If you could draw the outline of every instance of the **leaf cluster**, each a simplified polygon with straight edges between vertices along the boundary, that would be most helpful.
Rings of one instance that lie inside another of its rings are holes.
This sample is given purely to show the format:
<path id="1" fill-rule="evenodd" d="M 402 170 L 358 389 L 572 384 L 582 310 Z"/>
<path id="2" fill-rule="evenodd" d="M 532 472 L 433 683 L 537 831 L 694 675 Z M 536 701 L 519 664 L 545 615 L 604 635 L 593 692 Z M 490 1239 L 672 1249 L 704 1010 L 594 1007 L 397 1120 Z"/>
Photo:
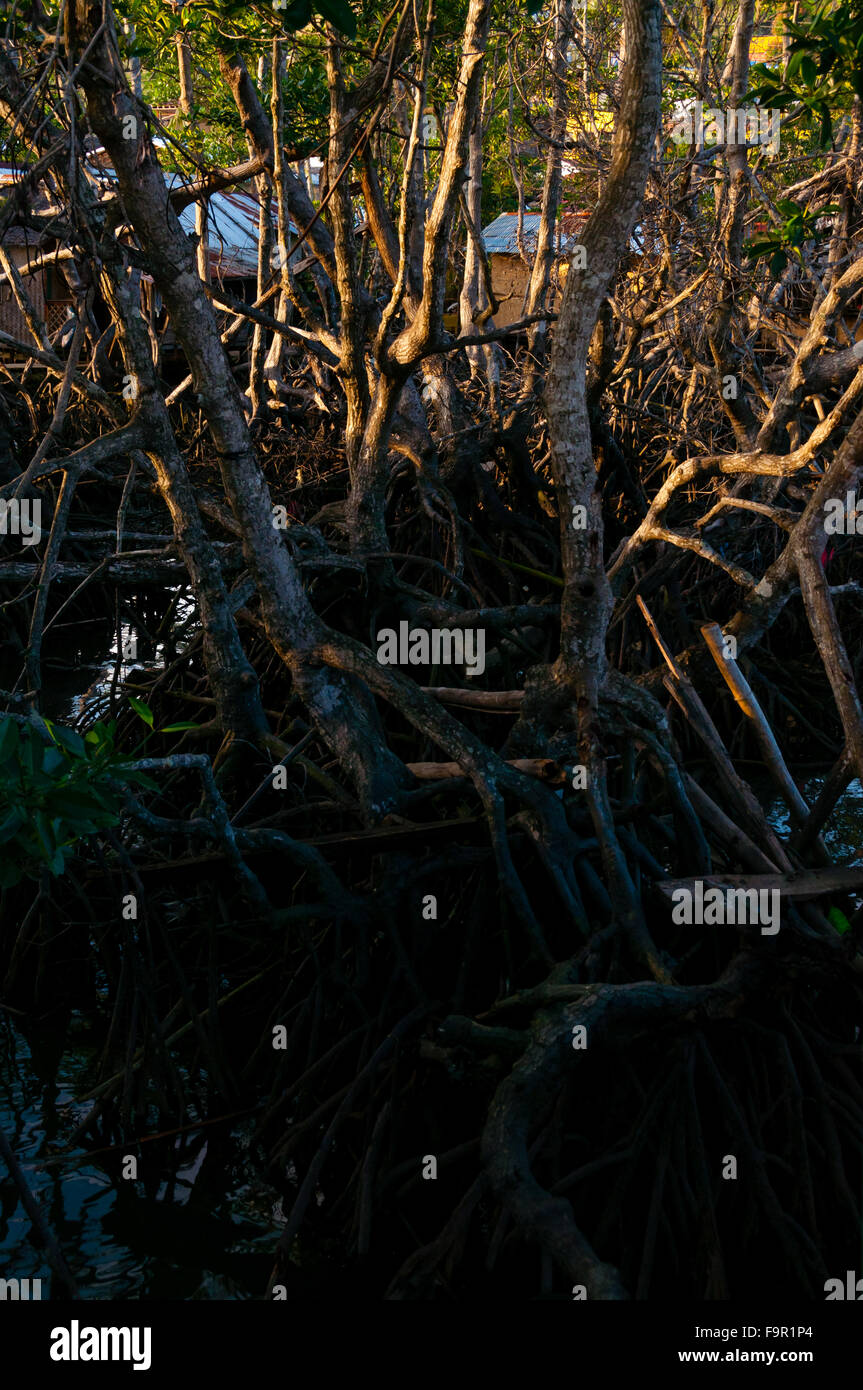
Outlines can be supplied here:
<path id="1" fill-rule="evenodd" d="M 746 245 L 746 254 L 754 261 L 768 256 L 771 275 L 778 277 L 792 255 L 800 257 L 804 243 L 818 240 L 820 233 L 818 224 L 824 219 L 832 217 L 838 210 L 834 205 L 826 206 L 814 211 L 802 207 L 791 199 L 780 199 L 776 205 L 784 220 L 768 234 L 753 239 Z"/>
<path id="2" fill-rule="evenodd" d="M 73 729 L 44 720 L 28 725 L 7 716 L 0 716 L 0 888 L 12 887 L 25 877 L 38 879 L 44 871 L 59 877 L 80 840 L 119 823 L 122 797 L 117 781 L 153 788 L 154 784 L 143 772 L 127 767 L 115 748 L 116 722 L 98 722 L 83 736 Z"/>

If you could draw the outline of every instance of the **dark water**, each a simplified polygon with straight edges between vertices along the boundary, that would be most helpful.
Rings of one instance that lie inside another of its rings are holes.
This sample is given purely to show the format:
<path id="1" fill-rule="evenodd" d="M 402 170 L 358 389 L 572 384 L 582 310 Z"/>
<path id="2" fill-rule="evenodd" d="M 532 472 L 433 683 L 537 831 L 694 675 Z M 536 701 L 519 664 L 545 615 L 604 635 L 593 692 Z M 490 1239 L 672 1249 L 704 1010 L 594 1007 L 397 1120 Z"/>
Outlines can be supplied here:
<path id="1" fill-rule="evenodd" d="M 84 1299 L 243 1299 L 264 1295 L 282 1216 L 270 1190 L 258 1182 L 247 1152 L 250 1121 L 138 1146 L 132 1142 L 111 1153 L 70 1162 L 71 1154 L 85 1155 L 83 1148 L 68 1151 L 62 1141 L 90 1108 L 75 1101 L 94 1083 L 95 1057 L 85 1038 L 74 1042 L 74 1032 L 85 1033 L 81 1020 L 70 1019 L 72 1038 L 58 1059 L 56 1030 L 39 1022 L 40 1046 L 28 1045 L 25 1035 L 31 1027 L 0 1012 L 0 1120 L 30 1186 L 59 1241 Z M 42 1278 L 45 1297 L 51 1278 L 50 1267 L 30 1240 L 29 1223 L 14 1185 L 4 1171 L 0 1183 L 0 1277 Z M 122 1178 L 122 1153 L 138 1154 L 138 1182 Z M 46 1161 L 63 1149 L 63 1163 Z"/>
<path id="2" fill-rule="evenodd" d="M 49 718 L 72 724 L 85 718 L 105 717 L 111 703 L 124 702 L 128 698 L 120 686 L 137 672 L 149 677 L 158 673 L 198 632 L 193 605 L 185 589 L 179 588 L 130 594 L 116 621 L 105 619 L 74 624 L 52 635 L 45 648 L 43 711 Z M 137 624 L 131 614 L 140 610 L 144 620 Z M 162 634 L 159 630 L 164 623 L 168 629 Z"/>
<path id="3" fill-rule="evenodd" d="M 68 1149 L 67 1140 L 92 1106 L 77 1100 L 96 1084 L 100 1038 L 90 1041 L 91 1022 L 78 1014 L 30 1018 L 0 1006 L 0 1122 L 77 1281 L 81 1297 L 93 1299 L 246 1299 L 264 1296 L 284 1215 L 271 1189 L 260 1183 L 247 1151 L 252 1120 L 241 1120 L 142 1145 L 126 1144 L 111 1153 L 88 1156 L 85 1148 Z M 159 672 L 198 630 L 185 590 L 128 596 L 130 608 L 143 614 L 141 626 L 121 609 L 119 655 L 116 620 L 72 621 L 53 633 L 45 646 L 43 711 L 48 717 L 70 725 L 108 715 L 112 694 L 124 704 L 127 697 L 116 685 L 134 671 Z M 42 1279 L 42 1297 L 48 1297 L 52 1270 L 33 1242 L 17 1190 L 0 1159 L 0 1278 Z M 123 1152 L 138 1155 L 139 1181 L 121 1177 Z M 164 640 L 153 639 L 166 614 L 171 619 Z"/>

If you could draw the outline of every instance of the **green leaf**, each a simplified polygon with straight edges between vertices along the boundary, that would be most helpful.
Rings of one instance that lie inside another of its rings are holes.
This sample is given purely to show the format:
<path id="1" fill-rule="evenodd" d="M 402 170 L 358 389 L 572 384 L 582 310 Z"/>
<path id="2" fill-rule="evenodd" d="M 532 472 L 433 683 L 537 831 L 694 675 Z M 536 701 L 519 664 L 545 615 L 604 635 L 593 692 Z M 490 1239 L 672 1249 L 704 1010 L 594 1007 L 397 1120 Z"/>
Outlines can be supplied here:
<path id="1" fill-rule="evenodd" d="M 786 80 L 792 80 L 797 74 L 805 55 L 802 50 L 795 50 L 791 55 L 788 61 L 785 74 Z"/>
<path id="2" fill-rule="evenodd" d="M 31 777 L 38 782 L 38 775 L 41 770 L 42 741 L 34 736 L 32 729 L 27 729 L 27 735 L 22 744 L 20 758 L 25 771 L 29 773 Z"/>
<path id="3" fill-rule="evenodd" d="M 114 769 L 115 774 L 119 780 L 126 782 L 131 782 L 144 787 L 147 789 L 157 791 L 159 788 L 156 782 L 141 770 L 133 769 L 127 769 L 122 766 Z"/>
<path id="4" fill-rule="evenodd" d="M 72 729 L 55 725 L 46 720 L 46 724 L 50 734 L 55 743 L 78 758 L 83 758 L 87 755 L 84 741 L 78 733 Z"/>
<path id="5" fill-rule="evenodd" d="M 821 115 L 821 124 L 819 134 L 819 142 L 823 148 L 830 144 L 832 137 L 832 118 L 830 112 L 826 105 L 822 108 Z"/>
<path id="6" fill-rule="evenodd" d="M 312 5 L 311 0 L 293 0 L 282 10 L 281 21 L 285 30 L 296 31 L 305 27 L 310 21 L 312 13 Z"/>
<path id="7" fill-rule="evenodd" d="M 163 733 L 168 733 L 200 728 L 200 724 L 194 721 L 182 721 L 162 727 L 158 732 Z"/>
<path id="8" fill-rule="evenodd" d="M 154 714 L 150 707 L 142 700 L 135 696 L 130 696 L 129 702 L 133 709 L 146 724 L 152 729 L 154 724 Z"/>
<path id="9" fill-rule="evenodd" d="M 59 847 L 48 863 L 48 867 L 51 873 L 55 876 L 61 875 L 65 869 L 67 851 L 63 847 Z"/>
<path id="10" fill-rule="evenodd" d="M 43 751 L 42 756 L 42 771 L 51 776 L 62 768 L 64 769 L 68 767 L 68 761 L 58 747 L 46 746 Z"/>
<path id="11" fill-rule="evenodd" d="M 0 844 L 4 843 L 11 839 L 26 822 L 26 817 L 19 807 L 13 807 L 0 824 Z"/>
<path id="12" fill-rule="evenodd" d="M 350 7 L 345 0 L 315 0 L 316 9 L 321 14 L 341 32 L 351 38 L 355 37 L 357 32 L 356 19 Z"/>
<path id="13" fill-rule="evenodd" d="M 780 249 L 780 243 L 778 239 L 774 237 L 761 237 L 753 238 L 745 247 L 745 254 L 751 259 L 758 259 L 779 249 Z"/>
<path id="14" fill-rule="evenodd" d="M 113 751 L 116 726 L 116 721 L 112 720 L 107 725 L 102 721 L 97 721 L 85 736 L 85 742 L 96 755 L 106 755 Z"/>
<path id="15" fill-rule="evenodd" d="M 53 826 L 43 811 L 35 810 L 33 818 L 34 828 L 42 850 L 46 858 L 50 859 L 56 851 L 56 838 L 53 832 Z"/>
<path id="16" fill-rule="evenodd" d="M 846 915 L 837 907 L 831 907 L 827 913 L 828 920 L 832 923 L 838 933 L 843 934 L 850 929 L 850 922 Z"/>
<path id="17" fill-rule="evenodd" d="M 17 722 L 9 718 L 1 718 L 0 723 L 0 763 L 16 756 L 20 742 L 20 736 Z"/>
<path id="18" fill-rule="evenodd" d="M 0 738 L 8 760 L 0 763 L 0 887 L 10 887 L 27 877 L 37 881 L 42 873 L 62 874 L 77 842 L 119 822 L 121 798 L 109 780 L 123 768 L 113 754 L 115 722 L 98 726 L 89 742 L 75 732 L 42 720 L 28 726 L 0 717 Z"/>

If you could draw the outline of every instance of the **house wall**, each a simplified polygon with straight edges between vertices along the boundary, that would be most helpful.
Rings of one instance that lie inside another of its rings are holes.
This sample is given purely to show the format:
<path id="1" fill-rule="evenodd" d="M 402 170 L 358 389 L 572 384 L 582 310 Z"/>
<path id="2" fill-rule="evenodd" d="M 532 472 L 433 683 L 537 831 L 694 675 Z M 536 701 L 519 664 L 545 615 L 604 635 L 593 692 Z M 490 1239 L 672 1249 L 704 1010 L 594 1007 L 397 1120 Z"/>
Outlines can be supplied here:
<path id="1" fill-rule="evenodd" d="M 530 278 L 530 272 L 517 254 L 492 253 L 489 258 L 493 293 L 501 302 L 500 309 L 494 317 L 496 327 L 506 327 L 522 318 L 522 309 Z M 546 307 L 556 309 L 557 281 L 562 285 L 569 264 L 562 259 L 552 271 L 550 292 Z"/>
<path id="2" fill-rule="evenodd" d="M 529 272 L 517 254 L 507 254 L 493 253 L 489 258 L 491 273 L 492 288 L 496 298 L 501 301 L 500 307 L 493 319 L 497 327 L 505 327 L 521 318 L 522 306 L 529 281 Z"/>
<path id="3" fill-rule="evenodd" d="M 24 284 L 37 314 L 44 317 L 45 303 L 43 275 L 41 271 L 28 274 L 28 261 L 33 258 L 33 252 L 22 246 L 7 247 L 11 260 L 20 270 Z M 9 285 L 5 283 L 0 285 L 0 329 L 25 342 L 31 342 L 29 331 Z"/>

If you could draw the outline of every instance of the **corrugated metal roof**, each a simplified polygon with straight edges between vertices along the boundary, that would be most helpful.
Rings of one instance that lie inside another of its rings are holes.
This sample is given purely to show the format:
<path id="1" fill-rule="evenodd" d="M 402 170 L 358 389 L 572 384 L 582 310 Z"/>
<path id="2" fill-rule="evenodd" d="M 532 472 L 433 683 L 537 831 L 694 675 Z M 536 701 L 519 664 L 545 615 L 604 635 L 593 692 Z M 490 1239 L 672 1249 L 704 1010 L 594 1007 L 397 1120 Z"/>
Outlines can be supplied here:
<path id="1" fill-rule="evenodd" d="M 215 276 L 240 277 L 254 277 L 257 273 L 259 234 L 259 201 L 251 193 L 236 189 L 224 189 L 209 195 L 207 202 L 207 236 L 210 270 Z M 189 235 L 195 232 L 195 202 L 180 210 L 179 220 L 184 231 Z M 165 172 L 166 185 L 171 189 L 179 187 L 183 181 L 179 175 Z M 271 206 L 274 223 L 277 216 L 277 206 L 274 200 Z M 289 233 L 296 235 L 296 226 L 289 221 Z"/>
<path id="2" fill-rule="evenodd" d="M 488 254 L 518 254 L 517 234 L 518 226 L 518 215 L 504 213 L 487 226 L 482 232 L 485 249 Z M 561 240 L 561 248 L 566 249 L 574 242 L 586 222 L 588 216 L 586 212 L 566 212 L 561 217 L 558 228 Z M 525 213 L 523 221 L 523 239 L 526 252 L 531 256 L 535 250 L 541 219 L 541 214 Z"/>
<path id="3" fill-rule="evenodd" d="M 488 254 L 518 254 L 517 234 L 518 226 L 518 214 L 502 213 L 482 231 L 484 248 Z M 539 214 L 525 214 L 523 220 L 524 244 L 527 251 L 531 252 L 535 249 L 541 218 Z"/>
<path id="4" fill-rule="evenodd" d="M 208 202 L 208 241 L 212 274 L 226 276 L 254 276 L 257 272 L 259 203 L 253 195 L 240 190 L 221 190 L 210 195 Z M 30 241 L 38 244 L 40 238 L 37 232 L 27 232 L 17 227 L 9 229 L 4 237 L 4 244 L 25 244 Z M 0 162 L 0 186 L 5 186 L 21 178 L 27 169 Z M 116 187 L 114 169 L 108 165 L 91 169 L 104 189 Z M 179 219 L 185 232 L 193 234 L 195 227 L 195 204 L 190 204 L 180 212 Z M 177 174 L 165 173 L 168 188 L 176 188 L 182 181 Z M 39 210 L 48 205 L 41 190 L 38 199 Z M 291 223 L 290 230 L 294 234 L 296 230 Z M 274 219 L 277 206 L 273 202 Z"/>
<path id="5" fill-rule="evenodd" d="M 224 189 L 209 195 L 207 202 L 207 236 L 210 270 L 215 276 L 250 277 L 257 275 L 259 237 L 259 201 L 252 193 L 237 189 Z M 195 232 L 195 204 L 191 203 L 178 214 L 181 225 L 187 234 Z M 165 174 L 168 188 L 175 188 L 182 182 L 179 175 Z M 292 237 L 297 235 L 297 228 L 290 219 L 287 228 Z M 271 205 L 273 223 L 277 222 L 277 205 L 274 199 Z M 307 254 L 305 249 L 291 256 L 291 263 L 296 265 L 298 256 Z"/>
<path id="6" fill-rule="evenodd" d="M 517 214 L 502 214 L 483 230 L 483 241 L 487 254 L 518 254 L 516 235 L 518 221 Z M 566 252 L 576 245 L 589 217 L 589 212 L 567 211 L 562 214 L 558 228 L 561 251 Z M 524 214 L 524 245 L 529 256 L 535 251 L 540 219 L 540 214 Z M 642 226 L 638 225 L 634 230 L 629 245 L 632 252 L 643 255 L 644 251 Z M 655 241 L 653 249 L 653 254 L 660 254 L 662 249 L 660 241 Z"/>
<path id="7" fill-rule="evenodd" d="M 259 205 L 257 200 L 245 192 L 221 190 L 208 198 L 207 237 L 212 271 L 230 276 L 257 275 Z M 184 231 L 193 234 L 195 227 L 195 204 L 190 204 L 180 212 L 179 219 Z"/>

